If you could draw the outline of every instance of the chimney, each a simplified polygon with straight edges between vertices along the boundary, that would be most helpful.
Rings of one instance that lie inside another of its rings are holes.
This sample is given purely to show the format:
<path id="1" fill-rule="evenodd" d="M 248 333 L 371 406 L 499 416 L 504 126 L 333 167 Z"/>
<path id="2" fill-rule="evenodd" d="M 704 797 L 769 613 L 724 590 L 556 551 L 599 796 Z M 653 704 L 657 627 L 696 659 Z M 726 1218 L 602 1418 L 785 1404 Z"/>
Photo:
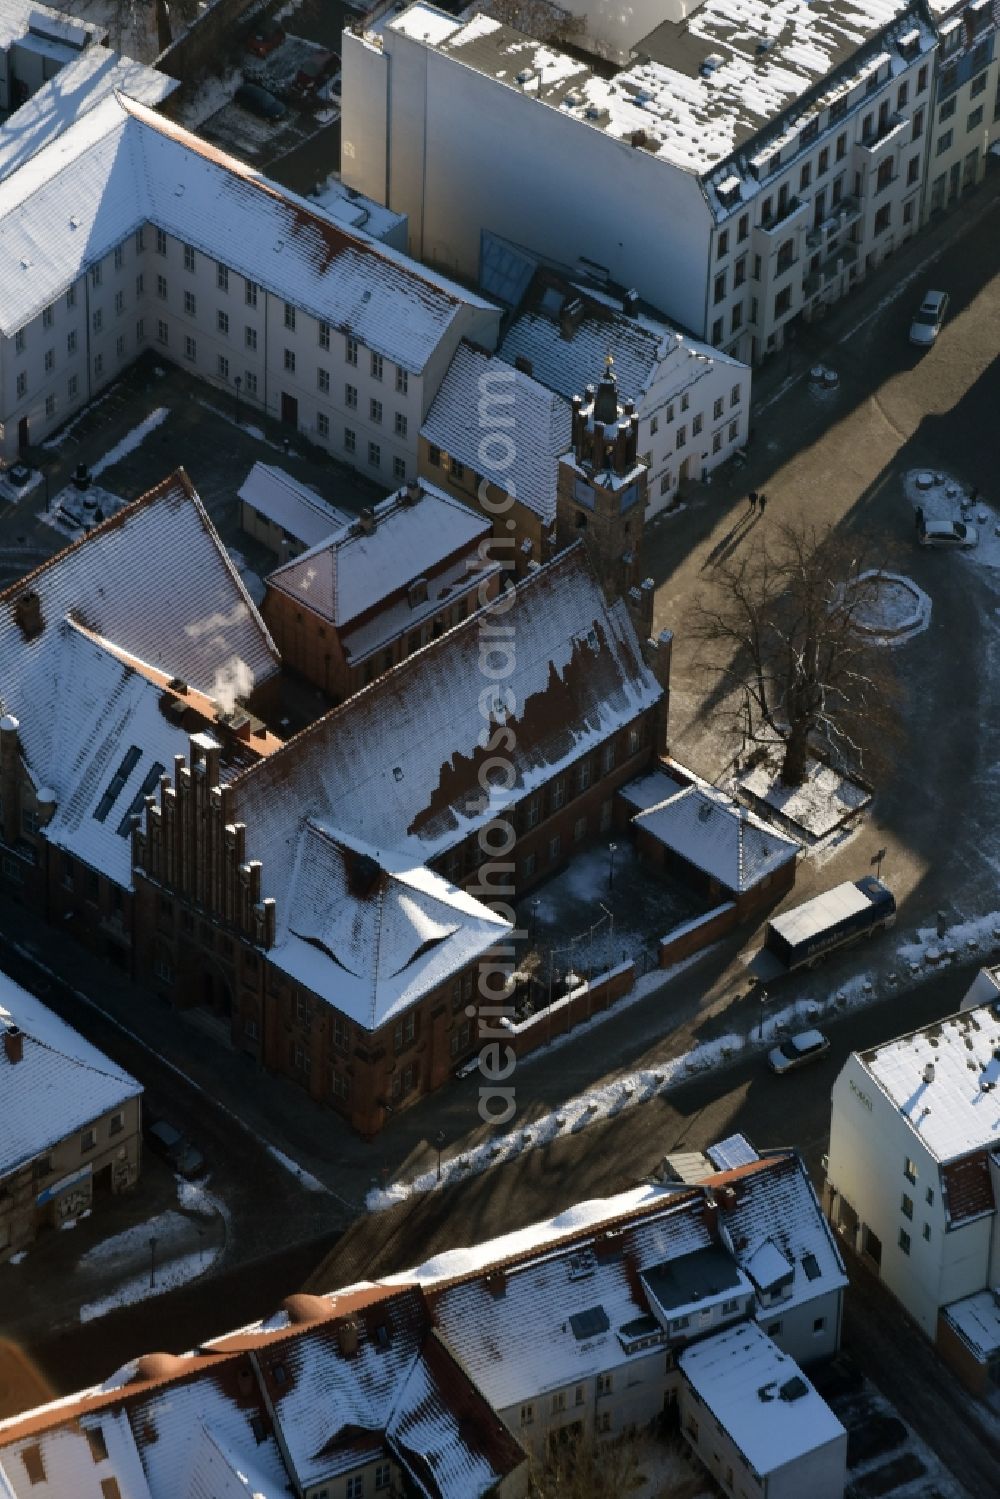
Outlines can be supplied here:
<path id="1" fill-rule="evenodd" d="M 624 313 L 629 316 L 635 316 L 638 307 L 639 295 L 635 289 L 630 289 L 623 295 L 622 304 Z"/>
<path id="2" fill-rule="evenodd" d="M 704 1200 L 704 1218 L 706 1226 L 713 1239 L 718 1237 L 718 1219 L 719 1213 L 718 1206 L 713 1192 L 706 1190 Z"/>
<path id="3" fill-rule="evenodd" d="M 30 641 L 42 633 L 44 623 L 40 597 L 36 591 L 30 590 L 21 595 L 15 602 L 15 620 L 25 639 Z"/>
<path id="4" fill-rule="evenodd" d="M 336 1326 L 336 1332 L 338 1345 L 341 1355 L 346 1358 L 352 1357 L 357 1353 L 359 1344 L 359 1326 L 356 1320 L 350 1319 L 345 1319 L 338 1322 Z"/>
<path id="5" fill-rule="evenodd" d="M 574 297 L 564 302 L 559 317 L 561 337 L 565 340 L 570 340 L 583 319 L 585 309 L 582 300 L 578 297 Z"/>
<path id="6" fill-rule="evenodd" d="M 923 1073 L 923 1080 L 925 1084 L 932 1084 L 935 1078 L 935 1063 L 929 1062 L 924 1066 Z"/>
<path id="7" fill-rule="evenodd" d="M 4 1049 L 7 1060 L 13 1065 L 19 1063 L 23 1056 L 23 1034 L 18 1026 L 12 1024 L 4 1031 Z"/>
<path id="8" fill-rule="evenodd" d="M 376 518 L 373 508 L 367 507 L 361 510 L 359 517 L 359 524 L 361 532 L 367 535 L 373 533 L 376 527 Z"/>
<path id="9" fill-rule="evenodd" d="M 494 1299 L 500 1299 L 506 1296 L 507 1277 L 505 1268 L 501 1266 L 489 1271 L 485 1277 L 485 1284 L 486 1288 Z"/>
<path id="10" fill-rule="evenodd" d="M 515 355 L 514 364 L 515 369 L 529 376 L 533 375 L 533 368 L 532 361 L 526 356 L 522 354 Z"/>
<path id="11" fill-rule="evenodd" d="M 415 478 L 411 478 L 400 493 L 400 499 L 403 504 L 410 506 L 416 505 L 422 497 L 422 490 L 419 481 Z"/>

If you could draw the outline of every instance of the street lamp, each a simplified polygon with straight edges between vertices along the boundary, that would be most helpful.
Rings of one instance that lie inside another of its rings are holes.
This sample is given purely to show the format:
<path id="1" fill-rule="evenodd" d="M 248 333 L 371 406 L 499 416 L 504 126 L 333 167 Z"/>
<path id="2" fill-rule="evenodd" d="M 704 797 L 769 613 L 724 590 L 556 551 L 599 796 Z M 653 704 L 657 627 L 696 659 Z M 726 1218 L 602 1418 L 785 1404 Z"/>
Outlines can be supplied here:
<path id="1" fill-rule="evenodd" d="M 608 886 L 609 890 L 613 888 L 614 870 L 614 859 L 617 847 L 615 842 L 609 843 L 609 869 Z"/>
<path id="2" fill-rule="evenodd" d="M 765 1006 L 768 1000 L 767 990 L 761 989 L 759 993 L 760 1012 L 759 1019 L 759 1034 L 758 1039 L 762 1041 L 763 1037 L 764 1011 Z"/>
<path id="3" fill-rule="evenodd" d="M 235 381 L 235 422 L 238 427 L 240 423 L 240 396 L 242 381 L 242 377 L 236 374 Z"/>
<path id="4" fill-rule="evenodd" d="M 531 901 L 531 918 L 530 941 L 530 947 L 534 948 L 537 938 L 537 933 L 538 911 L 540 904 L 540 899 L 537 898 Z"/>
<path id="5" fill-rule="evenodd" d="M 150 1250 L 150 1289 L 155 1289 L 155 1249 L 157 1242 L 156 1236 L 151 1236 L 149 1240 Z"/>
<path id="6" fill-rule="evenodd" d="M 437 1181 L 439 1185 L 442 1178 L 442 1151 L 445 1144 L 445 1136 L 443 1131 L 439 1131 L 435 1139 L 435 1143 L 437 1151 Z"/>

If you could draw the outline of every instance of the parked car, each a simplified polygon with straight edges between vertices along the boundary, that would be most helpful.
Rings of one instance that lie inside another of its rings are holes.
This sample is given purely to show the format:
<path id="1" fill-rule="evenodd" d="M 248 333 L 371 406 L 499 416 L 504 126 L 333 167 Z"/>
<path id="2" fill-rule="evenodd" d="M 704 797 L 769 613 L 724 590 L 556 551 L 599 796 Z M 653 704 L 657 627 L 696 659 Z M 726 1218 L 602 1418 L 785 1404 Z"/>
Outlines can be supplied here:
<path id="1" fill-rule="evenodd" d="M 934 342 L 941 328 L 949 302 L 948 293 L 932 290 L 927 292 L 911 324 L 909 335 L 909 343 L 922 347 L 928 347 Z"/>
<path id="2" fill-rule="evenodd" d="M 339 71 L 341 59 L 336 52 L 318 53 L 304 61 L 297 72 L 291 86 L 293 94 L 301 98 L 311 97 Z"/>
<path id="3" fill-rule="evenodd" d="M 165 1159 L 177 1173 L 187 1178 L 196 1177 L 204 1171 L 206 1163 L 202 1154 L 176 1127 L 164 1119 L 149 1115 L 144 1122 L 143 1129 L 144 1137 L 150 1149 Z"/>
<path id="4" fill-rule="evenodd" d="M 816 1059 L 828 1050 L 830 1042 L 820 1031 L 813 1029 L 796 1034 L 769 1052 L 767 1061 L 772 1070 L 779 1075 Z"/>
<path id="5" fill-rule="evenodd" d="M 286 105 L 267 89 L 252 83 L 243 83 L 237 89 L 234 95 L 234 102 L 260 118 L 271 120 L 283 119 L 287 112 Z"/>
<path id="6" fill-rule="evenodd" d="M 268 29 L 254 34 L 247 41 L 246 50 L 256 57 L 265 58 L 279 48 L 286 39 L 286 33 L 280 25 L 276 25 Z"/>
<path id="7" fill-rule="evenodd" d="M 939 548 L 970 548 L 977 546 L 979 538 L 977 528 L 972 524 L 961 521 L 931 520 L 923 523 L 918 529 L 917 538 L 920 546 Z"/>

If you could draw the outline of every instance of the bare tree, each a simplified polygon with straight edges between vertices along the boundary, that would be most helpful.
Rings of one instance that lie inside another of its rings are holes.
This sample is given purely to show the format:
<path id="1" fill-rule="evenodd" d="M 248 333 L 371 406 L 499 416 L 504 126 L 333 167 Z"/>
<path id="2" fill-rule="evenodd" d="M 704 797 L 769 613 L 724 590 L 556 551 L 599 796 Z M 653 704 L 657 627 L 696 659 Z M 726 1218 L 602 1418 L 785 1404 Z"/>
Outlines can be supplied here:
<path id="1" fill-rule="evenodd" d="M 530 1499 L 624 1499 L 641 1484 L 642 1479 L 633 1439 L 625 1438 L 601 1443 L 582 1440 L 575 1443 L 554 1442 L 544 1463 L 532 1476 Z"/>
<path id="2" fill-rule="evenodd" d="M 781 781 L 788 786 L 802 784 L 810 754 L 823 754 L 845 769 L 852 769 L 873 779 L 889 759 L 899 736 L 899 697 L 891 654 L 863 624 L 876 616 L 881 567 L 863 540 L 806 524 L 758 528 L 750 545 L 735 545 L 715 565 L 708 595 L 696 608 L 691 633 L 709 646 L 709 663 L 720 674 L 731 718 L 740 717 L 739 727 L 746 743 L 782 745 Z"/>
<path id="3" fill-rule="evenodd" d="M 199 0 L 61 0 L 57 8 L 85 22 L 93 22 L 106 28 L 110 46 L 115 50 L 148 62 L 174 37 L 195 19 L 200 11 Z"/>

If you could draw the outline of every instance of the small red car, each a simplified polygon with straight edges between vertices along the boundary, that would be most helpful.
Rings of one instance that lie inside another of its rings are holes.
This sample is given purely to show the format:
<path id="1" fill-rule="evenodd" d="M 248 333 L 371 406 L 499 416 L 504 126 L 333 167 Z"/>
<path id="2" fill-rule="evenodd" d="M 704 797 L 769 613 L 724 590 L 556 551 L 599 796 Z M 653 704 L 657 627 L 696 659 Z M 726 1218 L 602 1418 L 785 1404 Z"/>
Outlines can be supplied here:
<path id="1" fill-rule="evenodd" d="M 307 96 L 314 93 L 334 76 L 340 67 L 341 59 L 337 52 L 319 53 L 303 62 L 296 75 L 292 87 L 294 92 L 300 96 Z"/>
<path id="2" fill-rule="evenodd" d="M 260 58 L 265 58 L 272 54 L 286 40 L 286 33 L 280 25 L 276 25 L 267 31 L 256 33 L 249 38 L 246 45 L 246 51 Z"/>

